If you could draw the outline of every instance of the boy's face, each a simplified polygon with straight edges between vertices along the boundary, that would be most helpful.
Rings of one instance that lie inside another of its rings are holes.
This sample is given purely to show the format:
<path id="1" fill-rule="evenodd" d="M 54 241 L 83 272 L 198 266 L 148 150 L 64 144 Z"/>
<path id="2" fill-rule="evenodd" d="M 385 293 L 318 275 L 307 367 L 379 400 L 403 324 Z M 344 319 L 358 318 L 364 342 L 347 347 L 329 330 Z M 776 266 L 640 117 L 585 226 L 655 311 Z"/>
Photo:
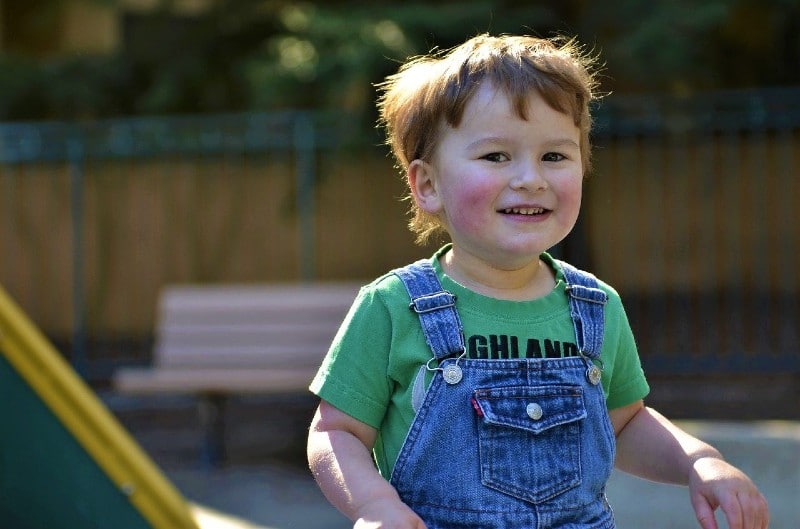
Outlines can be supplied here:
<path id="1" fill-rule="evenodd" d="M 430 163 L 414 161 L 408 173 L 417 204 L 425 211 L 439 216 L 459 251 L 503 269 L 525 265 L 564 238 L 574 226 L 578 216 L 581 200 L 583 175 L 580 144 L 580 131 L 571 118 L 550 108 L 535 91 L 528 97 L 527 120 L 520 118 L 507 97 L 490 86 L 484 85 L 467 104 L 460 124 L 456 129 L 444 124 L 441 128 L 437 146 Z"/>

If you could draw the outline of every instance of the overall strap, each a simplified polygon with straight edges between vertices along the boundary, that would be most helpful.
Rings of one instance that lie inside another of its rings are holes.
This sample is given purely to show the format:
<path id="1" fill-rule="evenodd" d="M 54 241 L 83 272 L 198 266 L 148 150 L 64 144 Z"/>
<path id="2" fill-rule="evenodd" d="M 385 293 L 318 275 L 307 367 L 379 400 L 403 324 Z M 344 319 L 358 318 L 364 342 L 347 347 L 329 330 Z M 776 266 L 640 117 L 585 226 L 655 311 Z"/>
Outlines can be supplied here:
<path id="1" fill-rule="evenodd" d="M 411 299 L 409 308 L 418 314 L 423 331 L 427 342 L 437 360 L 460 355 L 465 349 L 462 323 L 455 307 L 456 297 L 448 291 L 444 290 L 429 259 L 424 259 L 392 271 L 401 279 Z"/>
<path id="2" fill-rule="evenodd" d="M 581 270 L 563 261 L 558 261 L 562 268 L 567 284 L 566 288 L 569 298 L 571 315 L 575 329 L 577 344 L 580 352 L 587 357 L 594 359 L 598 358 L 602 349 L 604 330 L 604 306 L 608 300 L 608 294 L 600 288 L 596 277 L 590 273 Z"/>

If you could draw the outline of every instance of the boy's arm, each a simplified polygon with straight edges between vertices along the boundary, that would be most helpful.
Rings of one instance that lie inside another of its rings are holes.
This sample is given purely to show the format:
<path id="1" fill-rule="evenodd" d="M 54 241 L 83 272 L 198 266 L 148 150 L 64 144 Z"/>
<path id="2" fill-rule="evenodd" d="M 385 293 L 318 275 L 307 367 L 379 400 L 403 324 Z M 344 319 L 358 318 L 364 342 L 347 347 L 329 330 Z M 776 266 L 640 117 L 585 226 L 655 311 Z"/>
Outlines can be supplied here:
<path id="1" fill-rule="evenodd" d="M 310 468 L 324 495 L 339 511 L 355 522 L 355 528 L 370 528 L 425 529 L 424 523 L 413 511 L 402 502 L 395 489 L 378 473 L 371 454 L 377 433 L 375 429 L 351 417 L 323 400 L 320 404 L 312 421 L 308 439 L 307 452 Z"/>
<path id="2" fill-rule="evenodd" d="M 690 498 L 700 525 L 705 529 L 718 529 L 713 511 L 721 507 L 731 529 L 765 529 L 768 525 L 769 516 L 766 500 L 753 483 L 745 474 L 725 461 L 718 450 L 680 429 L 656 411 L 643 405 L 642 400 L 630 405 L 609 412 L 617 437 L 617 453 L 616 466 L 621 470 L 649 480 L 689 486 Z"/>

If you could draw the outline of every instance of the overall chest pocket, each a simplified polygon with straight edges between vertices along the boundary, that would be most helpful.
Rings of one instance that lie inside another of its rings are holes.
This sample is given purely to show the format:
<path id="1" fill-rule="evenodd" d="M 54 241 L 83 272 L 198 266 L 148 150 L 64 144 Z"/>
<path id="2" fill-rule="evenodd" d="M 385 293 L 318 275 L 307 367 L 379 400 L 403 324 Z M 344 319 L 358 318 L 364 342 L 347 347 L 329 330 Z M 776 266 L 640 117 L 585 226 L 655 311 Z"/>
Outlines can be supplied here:
<path id="1" fill-rule="evenodd" d="M 549 386 L 518 386 L 475 389 L 474 401 L 479 412 L 479 443 L 481 474 L 483 484 L 494 489 L 534 503 L 543 502 L 579 485 L 581 481 L 581 425 L 587 414 L 581 386 L 553 385 Z"/>

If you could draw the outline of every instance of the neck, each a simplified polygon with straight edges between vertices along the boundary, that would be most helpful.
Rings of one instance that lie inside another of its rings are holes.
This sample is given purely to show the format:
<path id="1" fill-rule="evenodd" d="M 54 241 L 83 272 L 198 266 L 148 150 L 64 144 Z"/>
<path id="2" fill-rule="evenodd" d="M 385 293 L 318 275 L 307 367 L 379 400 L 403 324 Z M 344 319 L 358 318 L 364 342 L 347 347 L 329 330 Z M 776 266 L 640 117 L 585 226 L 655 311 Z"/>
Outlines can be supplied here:
<path id="1" fill-rule="evenodd" d="M 521 266 L 505 268 L 500 267 L 495 264 L 468 256 L 453 248 L 442 257 L 441 262 L 444 270 L 453 280 L 474 291 L 493 298 L 520 301 L 530 300 L 545 296 L 555 287 L 555 279 L 552 270 L 537 257 Z"/>

